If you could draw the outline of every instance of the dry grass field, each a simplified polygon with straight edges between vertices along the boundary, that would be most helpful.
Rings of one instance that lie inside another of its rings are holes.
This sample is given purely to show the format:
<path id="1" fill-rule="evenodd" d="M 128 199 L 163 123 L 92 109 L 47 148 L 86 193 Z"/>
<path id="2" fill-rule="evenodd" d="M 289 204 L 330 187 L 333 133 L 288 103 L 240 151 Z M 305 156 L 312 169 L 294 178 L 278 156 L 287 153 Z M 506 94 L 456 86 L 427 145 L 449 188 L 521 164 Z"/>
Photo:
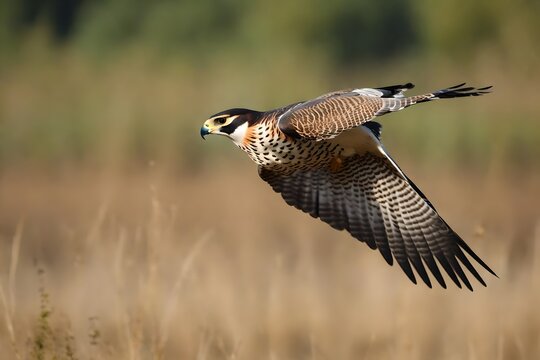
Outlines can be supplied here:
<path id="1" fill-rule="evenodd" d="M 37 42 L 24 48 L 22 56 L 0 72 L 0 359 L 540 359 L 540 146 L 538 86 L 540 75 L 537 69 L 516 66 L 511 74 L 502 59 L 481 56 L 462 69 L 441 63 L 374 67 L 370 73 L 319 74 L 317 66 L 292 59 L 262 72 L 259 67 L 224 63 L 207 67 L 160 61 L 130 52 L 101 64 L 78 56 L 77 52 L 47 51 Z M 238 149 L 220 137 L 202 141 L 197 133 L 204 117 L 228 107 L 241 106 L 263 109 L 281 105 L 340 87 L 382 85 L 416 80 L 420 91 L 461 82 L 464 78 L 479 86 L 495 84 L 495 92 L 489 96 L 428 104 L 383 118 L 383 140 L 400 165 L 432 201 L 443 217 L 498 274 L 499 279 L 483 272 L 488 288 L 476 284 L 474 293 L 449 285 L 449 290 L 412 285 L 397 266 L 389 268 L 378 252 L 288 206 L 258 177 L 255 166 Z M 253 79 L 263 85 L 255 90 L 247 85 Z M 281 78 L 288 78 L 290 86 L 282 87 Z"/>
<path id="2" fill-rule="evenodd" d="M 464 171 L 417 172 L 414 177 L 450 222 L 498 273 L 498 279 L 484 272 L 489 287 L 476 286 L 473 293 L 450 286 L 447 290 L 412 285 L 397 267 L 388 267 L 378 253 L 287 206 L 257 176 L 253 166 L 240 164 L 214 171 L 201 171 L 193 175 L 173 175 L 154 166 L 140 172 L 120 173 L 70 172 L 48 176 L 25 172 L 4 173 L 0 179 L 2 228 L 11 230 L 11 238 L 2 232 L 1 265 L 1 308 L 0 346 L 3 358 L 70 359 L 145 359 L 149 358 L 222 359 L 531 359 L 540 357 L 540 315 L 537 309 L 540 297 L 540 224 L 535 203 L 540 196 L 540 174 L 520 174 L 520 178 L 474 174 Z"/>

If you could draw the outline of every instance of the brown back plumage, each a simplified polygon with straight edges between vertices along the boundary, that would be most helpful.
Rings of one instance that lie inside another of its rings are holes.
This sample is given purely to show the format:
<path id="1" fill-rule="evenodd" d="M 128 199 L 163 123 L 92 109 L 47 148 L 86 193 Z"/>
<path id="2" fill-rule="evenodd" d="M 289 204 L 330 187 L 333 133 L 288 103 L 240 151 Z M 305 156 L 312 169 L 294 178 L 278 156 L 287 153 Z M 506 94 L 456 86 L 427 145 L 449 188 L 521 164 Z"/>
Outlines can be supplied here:
<path id="1" fill-rule="evenodd" d="M 293 106 L 279 117 L 279 127 L 284 133 L 294 136 L 317 140 L 331 139 L 342 132 L 361 125 L 377 116 L 383 115 L 389 112 L 398 111 L 414 104 L 438 99 L 471 96 L 477 96 L 487 93 L 490 87 L 478 88 L 466 87 L 462 84 L 430 93 L 404 98 L 402 92 L 413 87 L 412 83 L 381 88 L 370 88 L 338 91 L 323 95 L 317 98 Z"/>

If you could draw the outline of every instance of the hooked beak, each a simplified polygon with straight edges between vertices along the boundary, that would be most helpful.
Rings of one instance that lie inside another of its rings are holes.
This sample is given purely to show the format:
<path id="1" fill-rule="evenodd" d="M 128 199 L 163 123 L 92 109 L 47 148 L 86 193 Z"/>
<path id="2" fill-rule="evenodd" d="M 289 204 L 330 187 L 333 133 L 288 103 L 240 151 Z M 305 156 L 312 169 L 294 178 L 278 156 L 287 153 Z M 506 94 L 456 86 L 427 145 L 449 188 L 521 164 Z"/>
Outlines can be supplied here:
<path id="1" fill-rule="evenodd" d="M 205 125 L 203 125 L 200 130 L 200 134 L 203 139 L 205 139 L 205 136 L 211 133 L 210 129 Z"/>

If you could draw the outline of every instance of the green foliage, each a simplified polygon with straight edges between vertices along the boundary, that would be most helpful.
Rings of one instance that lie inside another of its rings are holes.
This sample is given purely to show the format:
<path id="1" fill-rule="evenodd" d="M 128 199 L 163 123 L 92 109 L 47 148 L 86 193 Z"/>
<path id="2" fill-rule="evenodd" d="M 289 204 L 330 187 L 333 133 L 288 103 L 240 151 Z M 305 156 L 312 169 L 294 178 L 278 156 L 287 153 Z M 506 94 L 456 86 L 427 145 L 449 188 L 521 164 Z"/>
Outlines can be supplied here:
<path id="1" fill-rule="evenodd" d="M 64 324 L 63 328 L 57 327 L 53 327 L 51 320 L 53 312 L 50 301 L 50 296 L 44 284 L 45 271 L 40 268 L 38 274 L 40 283 L 39 292 L 40 308 L 37 319 L 35 321 L 35 328 L 32 335 L 27 341 L 29 358 L 39 360 L 55 359 L 56 360 L 76 360 L 75 347 L 75 338 L 70 333 L 69 326 Z"/>
<path id="2" fill-rule="evenodd" d="M 418 38 L 416 32 L 414 15 L 411 11 L 410 2 L 395 0 L 381 2 L 357 1 L 341 1 L 341 6 L 330 6 L 327 12 L 323 13 L 322 21 L 315 26 L 307 36 L 312 46 L 321 46 L 329 51 L 333 55 L 337 65 L 350 65 L 356 63 L 368 61 L 376 61 L 393 55 L 405 53 L 418 46 Z"/>
<path id="3" fill-rule="evenodd" d="M 390 0 L 382 2 L 343 0 L 329 2 L 320 0 L 278 1 L 217 0 L 179 1 L 160 0 L 150 2 L 142 0 L 120 0 L 80 1 L 49 0 L 44 2 L 8 0 L 1 4 L 0 35 L 5 41 L 3 47 L 14 43 L 35 25 L 47 24 L 57 39 L 65 39 L 94 53 L 103 55 L 116 52 L 137 44 L 163 55 L 180 55 L 197 59 L 211 57 L 220 51 L 235 51 L 239 59 L 248 54 L 263 53 L 268 56 L 281 48 L 294 49 L 330 58 L 338 66 L 354 64 L 412 52 L 458 57 L 478 51 L 479 47 L 494 46 L 501 50 L 513 48 L 512 41 L 531 45 L 533 37 L 540 29 L 536 19 L 540 11 L 538 2 L 522 0 L 510 3 L 502 0 L 482 0 L 473 2 L 462 0 L 434 4 L 425 0 Z"/>
<path id="4" fill-rule="evenodd" d="M 474 103 L 484 107 L 474 117 L 480 123 L 468 124 L 470 113 L 461 112 L 459 105 L 439 106 L 439 121 L 423 120 L 423 114 L 434 114 L 422 107 L 404 112 L 398 125 L 385 118 L 385 139 L 408 148 L 415 157 L 437 161 L 451 150 L 456 161 L 478 163 L 490 155 L 493 148 L 505 159 L 518 155 L 517 164 L 533 164 L 540 141 L 535 130 L 538 107 L 534 96 L 540 75 L 537 64 L 540 59 L 540 45 L 534 37 L 540 32 L 539 2 L 520 0 L 511 4 L 502 0 L 470 2 L 463 0 L 433 4 L 424 0 L 390 0 L 382 2 L 343 0 L 278 2 L 238 0 L 160 1 L 124 0 L 72 1 L 73 12 L 59 16 L 62 0 L 49 0 L 45 2 L 6 0 L 0 6 L 0 167 L 29 163 L 42 165 L 147 163 L 159 159 L 195 168 L 204 152 L 220 153 L 221 142 L 201 147 L 196 128 L 208 115 L 232 106 L 267 109 L 310 97 L 341 87 L 389 85 L 393 83 L 415 81 L 420 89 L 430 90 L 462 81 L 495 85 L 495 93 Z M 512 125 L 517 107 L 520 111 L 520 126 Z M 522 128 L 534 129 L 523 135 Z"/>
<path id="5" fill-rule="evenodd" d="M 540 6 L 537 1 L 519 0 L 511 3 L 503 0 L 455 1 L 434 4 L 425 0 L 389 0 L 382 2 L 348 0 L 328 1 L 317 0 L 277 1 L 217 0 L 179 1 L 110 0 L 84 1 L 49 0 L 44 2 L 8 0 L 0 3 L 0 48 L 4 54 L 17 53 L 31 29 L 49 28 L 53 38 L 68 44 L 84 50 L 86 54 L 98 58 L 125 52 L 129 48 L 138 47 L 161 58 L 172 57 L 197 64 L 212 64 L 228 57 L 241 62 L 273 57 L 282 53 L 292 57 L 297 56 L 322 59 L 333 69 L 353 68 L 363 63 L 386 61 L 397 57 L 418 56 L 444 57 L 459 62 L 488 49 L 501 60 L 531 66 L 537 62 L 540 52 L 534 34 L 540 33 L 540 26 L 537 19 L 540 14 Z"/>

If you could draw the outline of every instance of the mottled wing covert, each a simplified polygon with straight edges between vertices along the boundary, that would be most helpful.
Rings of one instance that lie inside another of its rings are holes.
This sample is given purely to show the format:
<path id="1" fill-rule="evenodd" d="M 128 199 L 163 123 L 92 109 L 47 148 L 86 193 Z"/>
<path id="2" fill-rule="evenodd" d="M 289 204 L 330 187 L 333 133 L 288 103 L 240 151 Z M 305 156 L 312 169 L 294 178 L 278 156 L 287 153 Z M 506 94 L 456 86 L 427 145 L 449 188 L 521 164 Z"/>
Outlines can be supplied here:
<path id="1" fill-rule="evenodd" d="M 343 91 L 330 94 L 298 104 L 280 116 L 278 124 L 281 131 L 288 135 L 295 137 L 300 137 L 317 140 L 329 139 L 338 135 L 343 131 L 356 127 L 375 117 L 377 113 L 383 106 L 384 99 L 376 96 L 363 96 L 352 91 L 348 92 Z"/>
<path id="2" fill-rule="evenodd" d="M 490 87 L 479 88 L 467 87 L 462 84 L 425 94 L 408 97 L 403 96 L 404 91 L 413 87 L 412 83 L 397 85 L 380 88 L 367 88 L 339 91 L 323 95 L 317 98 L 294 105 L 281 115 L 278 120 L 278 125 L 281 131 L 292 137 L 322 140 L 334 138 L 344 131 L 357 127 L 378 116 L 397 111 L 414 104 L 437 99 L 472 96 L 477 96 L 487 93 Z"/>

